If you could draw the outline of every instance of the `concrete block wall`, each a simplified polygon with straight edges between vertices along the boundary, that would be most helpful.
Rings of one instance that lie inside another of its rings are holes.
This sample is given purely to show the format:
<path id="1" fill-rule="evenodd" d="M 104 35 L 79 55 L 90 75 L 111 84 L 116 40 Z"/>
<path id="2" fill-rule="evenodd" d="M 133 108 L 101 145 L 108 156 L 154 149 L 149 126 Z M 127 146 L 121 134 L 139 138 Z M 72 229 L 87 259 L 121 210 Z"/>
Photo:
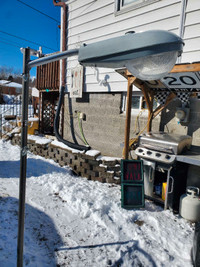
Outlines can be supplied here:
<path id="1" fill-rule="evenodd" d="M 48 159 L 51 159 L 58 163 L 61 166 L 69 166 L 73 171 L 75 173 L 79 176 L 87 178 L 89 180 L 100 181 L 98 182 L 107 183 L 120 184 L 121 169 L 120 164 L 121 158 L 110 158 L 102 156 L 99 151 L 93 151 L 96 153 L 91 153 L 89 154 L 77 151 L 75 152 L 69 149 L 64 148 L 61 146 L 56 145 L 52 143 L 42 144 L 37 143 L 37 141 L 28 139 L 28 143 L 27 146 L 29 151 L 36 155 L 39 155 Z M 11 141 L 13 145 L 20 145 L 21 136 L 17 135 L 13 135 Z"/>
<path id="2" fill-rule="evenodd" d="M 73 119 L 74 135 L 79 144 L 84 144 L 81 139 L 81 136 L 77 116 L 77 112 L 83 112 L 86 116 L 86 120 L 82 122 L 83 129 L 84 135 L 87 141 L 92 148 L 100 151 L 104 155 L 118 157 L 122 157 L 123 146 L 125 133 L 125 124 L 126 114 L 121 111 L 122 101 L 122 93 L 84 93 L 82 99 L 69 99 L 68 94 L 65 95 L 65 102 L 64 125 L 64 138 L 70 141 L 73 141 L 72 134 L 70 128 L 70 119 Z M 131 120 L 131 126 L 130 137 L 132 138 L 136 136 L 133 132 L 135 127 L 135 121 L 138 115 L 139 111 L 137 113 L 133 114 Z M 139 129 L 142 130 L 146 126 L 147 122 L 147 113 L 146 116 L 141 116 L 139 119 Z M 153 129 L 158 132 L 159 129 L 160 117 L 158 116 L 153 122 Z"/>

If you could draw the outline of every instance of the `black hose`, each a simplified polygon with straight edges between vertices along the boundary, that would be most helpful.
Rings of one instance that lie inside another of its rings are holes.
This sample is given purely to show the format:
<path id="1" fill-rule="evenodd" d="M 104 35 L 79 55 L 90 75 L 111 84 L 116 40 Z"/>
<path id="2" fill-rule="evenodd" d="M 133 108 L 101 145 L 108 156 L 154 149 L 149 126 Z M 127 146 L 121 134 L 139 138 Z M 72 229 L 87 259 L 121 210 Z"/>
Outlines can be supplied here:
<path id="1" fill-rule="evenodd" d="M 59 133 L 59 120 L 60 112 L 64 97 L 64 92 L 65 88 L 63 85 L 61 88 L 58 104 L 56 113 L 54 123 L 54 129 L 55 135 L 59 141 L 70 147 L 74 149 L 81 150 L 83 150 L 88 151 L 90 148 L 90 146 L 85 146 L 73 143 L 62 138 L 62 137 Z"/>

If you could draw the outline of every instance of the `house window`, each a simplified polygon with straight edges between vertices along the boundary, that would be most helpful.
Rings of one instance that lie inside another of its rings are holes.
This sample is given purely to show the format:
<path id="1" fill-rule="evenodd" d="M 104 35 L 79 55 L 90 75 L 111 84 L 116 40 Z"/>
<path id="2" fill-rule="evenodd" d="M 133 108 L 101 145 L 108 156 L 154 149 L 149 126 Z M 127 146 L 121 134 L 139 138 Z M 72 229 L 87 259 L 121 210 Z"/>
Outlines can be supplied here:
<path id="1" fill-rule="evenodd" d="M 140 107 L 141 97 L 139 96 L 132 96 L 132 109 L 140 109 Z"/>
<path id="2" fill-rule="evenodd" d="M 159 0 L 115 0 L 116 2 L 114 3 L 116 3 L 115 7 L 116 11 L 116 14 L 119 13 L 127 12 L 133 9 L 137 8 L 150 4 L 154 2 L 161 1 Z"/>
<path id="3" fill-rule="evenodd" d="M 144 111 L 146 110 L 147 112 L 147 105 L 143 95 L 142 92 L 136 91 L 132 93 L 132 101 L 131 112 L 134 114 L 136 114 L 142 110 Z M 127 95 L 125 92 L 123 95 L 122 112 L 126 112 L 126 109 Z M 154 99 L 153 108 L 153 109 L 157 109 L 155 108 L 159 105 L 158 104 Z"/>

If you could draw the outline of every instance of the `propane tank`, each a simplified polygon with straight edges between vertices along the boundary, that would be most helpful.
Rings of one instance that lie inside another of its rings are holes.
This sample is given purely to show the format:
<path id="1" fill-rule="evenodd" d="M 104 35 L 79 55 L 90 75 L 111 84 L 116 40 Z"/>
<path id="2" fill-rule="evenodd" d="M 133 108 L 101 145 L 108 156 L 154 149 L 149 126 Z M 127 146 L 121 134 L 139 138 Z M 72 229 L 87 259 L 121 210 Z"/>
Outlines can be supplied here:
<path id="1" fill-rule="evenodd" d="M 191 186 L 188 186 L 186 190 L 186 194 L 183 194 L 180 198 L 180 205 L 179 212 L 182 217 L 192 222 L 195 222 L 200 221 L 200 199 L 199 192 L 200 192 L 199 188 Z"/>

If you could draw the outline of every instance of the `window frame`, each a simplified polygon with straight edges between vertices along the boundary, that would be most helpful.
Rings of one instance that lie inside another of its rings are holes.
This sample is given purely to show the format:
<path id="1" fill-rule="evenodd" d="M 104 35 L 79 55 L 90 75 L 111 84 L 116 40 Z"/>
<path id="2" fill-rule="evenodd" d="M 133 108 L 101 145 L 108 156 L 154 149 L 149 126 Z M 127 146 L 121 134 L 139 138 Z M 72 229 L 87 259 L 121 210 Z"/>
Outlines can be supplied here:
<path id="1" fill-rule="evenodd" d="M 149 115 L 148 114 L 148 110 L 146 107 L 145 109 L 143 104 L 145 100 L 142 92 L 140 91 L 134 91 L 133 89 L 132 96 L 133 97 L 140 97 L 140 101 L 139 108 L 132 108 L 131 106 L 131 115 L 138 115 L 142 110 L 142 114 L 145 116 Z M 125 92 L 123 93 L 122 102 L 122 113 L 126 113 L 126 112 L 127 106 L 126 108 L 127 102 L 127 92 Z M 158 102 L 156 105 L 158 106 Z"/>
<path id="2" fill-rule="evenodd" d="M 123 0 L 115 0 L 115 15 L 119 15 L 141 7 L 151 4 L 155 2 L 162 1 L 160 0 L 137 0 L 137 2 L 130 3 L 126 5 L 123 5 Z"/>

